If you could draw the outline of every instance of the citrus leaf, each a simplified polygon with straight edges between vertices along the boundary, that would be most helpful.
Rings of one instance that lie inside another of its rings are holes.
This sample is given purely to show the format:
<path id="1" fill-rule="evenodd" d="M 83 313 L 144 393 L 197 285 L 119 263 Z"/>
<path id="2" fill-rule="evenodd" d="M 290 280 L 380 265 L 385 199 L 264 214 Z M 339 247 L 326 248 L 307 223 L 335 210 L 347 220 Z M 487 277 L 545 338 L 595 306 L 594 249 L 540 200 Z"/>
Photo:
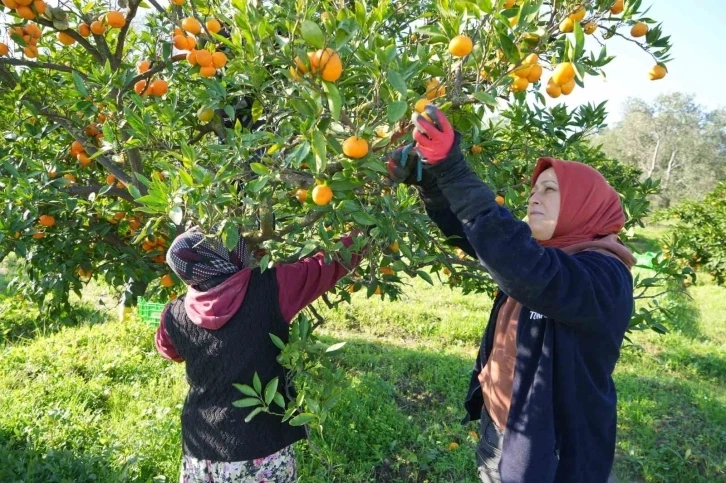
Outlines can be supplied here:
<path id="1" fill-rule="evenodd" d="M 328 106 L 331 112 L 331 114 L 334 120 L 339 121 L 342 107 L 342 99 L 338 90 L 333 83 L 325 81 L 323 83 L 324 89 L 327 95 Z"/>
<path id="2" fill-rule="evenodd" d="M 260 163 L 251 163 L 250 166 L 251 170 L 255 173 L 259 175 L 266 175 L 270 173 L 269 169 L 262 164 Z"/>
<path id="3" fill-rule="evenodd" d="M 244 421 L 247 423 L 248 423 L 257 415 L 261 412 L 262 412 L 263 408 L 261 407 L 257 407 L 259 408 L 256 408 L 246 417 Z"/>
<path id="4" fill-rule="evenodd" d="M 315 415 L 310 413 L 301 413 L 290 420 L 289 424 L 292 426 L 302 426 L 317 418 Z"/>
<path id="5" fill-rule="evenodd" d="M 285 409 L 286 406 L 285 401 L 283 396 L 279 392 L 275 394 L 274 400 L 272 401 L 283 409 Z"/>
<path id="6" fill-rule="evenodd" d="M 261 394 L 262 390 L 262 386 L 261 381 L 257 372 L 255 372 L 253 379 L 253 387 L 257 394 Z"/>
<path id="7" fill-rule="evenodd" d="M 341 342 L 336 344 L 335 344 L 328 347 L 325 352 L 330 354 L 338 351 L 342 349 L 346 344 L 346 342 Z"/>
<path id="8" fill-rule="evenodd" d="M 261 400 L 255 397 L 251 397 L 249 398 L 245 398 L 238 400 L 232 402 L 233 406 L 238 407 L 246 407 L 257 406 L 261 404 Z"/>
<path id="9" fill-rule="evenodd" d="M 245 385 L 241 384 L 234 383 L 233 386 L 237 389 L 243 394 L 248 396 L 255 397 L 258 395 L 253 388 L 248 385 L 244 384 Z"/>
<path id="10" fill-rule="evenodd" d="M 407 102 L 402 101 L 396 101 L 389 104 L 387 108 L 387 113 L 389 121 L 393 123 L 401 119 L 405 114 L 408 108 Z"/>
<path id="11" fill-rule="evenodd" d="M 313 134 L 313 151 L 315 156 L 316 164 L 316 169 L 319 174 L 324 171 L 327 165 L 326 146 L 326 140 L 324 134 L 320 130 L 316 130 Z"/>
<path id="12" fill-rule="evenodd" d="M 401 75 L 396 71 L 391 70 L 387 72 L 387 77 L 388 81 L 394 89 L 400 93 L 404 99 L 407 98 L 407 87 L 405 81 Z"/>
<path id="13" fill-rule="evenodd" d="M 310 45 L 318 48 L 322 48 L 324 43 L 324 36 L 323 32 L 317 24 L 311 21 L 307 20 L 303 20 L 301 27 L 301 34 L 304 40 Z"/>
<path id="14" fill-rule="evenodd" d="M 278 383 L 279 382 L 277 376 L 266 385 L 265 390 L 264 398 L 265 404 L 269 406 L 272 402 L 274 398 L 276 393 L 277 393 Z"/>
<path id="15" fill-rule="evenodd" d="M 362 212 L 353 212 L 351 215 L 356 222 L 357 223 L 363 225 L 376 225 L 376 219 L 370 215 L 366 213 Z"/>

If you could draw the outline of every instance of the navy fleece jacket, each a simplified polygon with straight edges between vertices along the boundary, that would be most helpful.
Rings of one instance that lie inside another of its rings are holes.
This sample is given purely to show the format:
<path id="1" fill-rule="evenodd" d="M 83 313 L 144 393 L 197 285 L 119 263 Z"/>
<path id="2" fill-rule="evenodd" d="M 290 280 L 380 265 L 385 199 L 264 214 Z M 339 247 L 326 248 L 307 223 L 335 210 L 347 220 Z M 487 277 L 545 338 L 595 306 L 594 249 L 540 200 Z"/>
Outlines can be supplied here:
<path id="1" fill-rule="evenodd" d="M 450 206 L 440 203 L 427 208 L 429 215 L 445 235 L 460 237 L 453 242 L 479 260 L 501 289 L 488 323 L 473 371 L 465 405 L 468 413 L 464 422 L 479 418 L 483 403 L 477 376 L 491 353 L 496 315 L 507 296 L 512 297 L 523 305 L 517 329 L 517 356 L 511 404 L 503 445 L 500 471 L 502 483 L 605 483 L 610 473 L 614 455 L 616 423 L 616 394 L 612 374 L 633 309 L 633 281 L 627 266 L 615 258 L 596 251 L 587 251 L 569 255 L 556 248 L 544 248 L 535 241 L 527 224 L 513 218 L 509 211 L 497 205 L 492 191 L 470 170 L 456 144 L 449 157 L 437 165 L 427 166 L 427 171 L 436 176 L 439 189 Z"/>

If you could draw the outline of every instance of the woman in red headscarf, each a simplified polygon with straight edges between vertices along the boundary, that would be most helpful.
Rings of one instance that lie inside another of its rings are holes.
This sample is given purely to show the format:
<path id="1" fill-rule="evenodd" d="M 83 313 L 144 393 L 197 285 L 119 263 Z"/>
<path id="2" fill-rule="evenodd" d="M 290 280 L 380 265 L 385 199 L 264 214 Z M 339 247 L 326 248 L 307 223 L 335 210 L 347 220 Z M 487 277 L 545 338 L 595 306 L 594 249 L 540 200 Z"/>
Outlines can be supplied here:
<path id="1" fill-rule="evenodd" d="M 631 268 L 636 260 L 617 237 L 626 220 L 617 193 L 597 170 L 582 163 L 545 158 L 539 159 L 533 174 L 526 223 L 513 218 L 510 212 L 496 203 L 493 191 L 470 170 L 459 147 L 459 137 L 441 111 L 428 105 L 422 115 L 414 115 L 416 154 L 401 167 L 401 149 L 394 151 L 387 163 L 391 179 L 417 186 L 430 217 L 453 243 L 480 261 L 500 288 L 480 346 L 465 403 L 467 414 L 463 422 L 480 419 L 480 440 L 477 450 L 479 478 L 484 482 L 529 483 L 605 483 L 609 478 L 614 456 L 616 424 L 616 393 L 612 375 L 634 306 Z M 424 176 L 417 182 L 414 168 L 420 158 L 424 165 Z"/>

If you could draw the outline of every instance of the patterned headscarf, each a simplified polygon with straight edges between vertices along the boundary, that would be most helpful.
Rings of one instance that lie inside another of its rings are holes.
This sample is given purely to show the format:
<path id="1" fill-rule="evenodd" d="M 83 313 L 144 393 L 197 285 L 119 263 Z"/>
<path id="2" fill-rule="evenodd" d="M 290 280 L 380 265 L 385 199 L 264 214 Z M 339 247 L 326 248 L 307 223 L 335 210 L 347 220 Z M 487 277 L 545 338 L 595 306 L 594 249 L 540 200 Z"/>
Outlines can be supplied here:
<path id="1" fill-rule="evenodd" d="M 239 241 L 233 250 L 228 250 L 220 240 L 206 236 L 198 227 L 194 227 L 176 238 L 170 246 L 167 252 L 167 263 L 183 282 L 200 290 L 207 290 L 248 266 L 250 255 L 246 247 L 244 239 L 241 235 Z"/>

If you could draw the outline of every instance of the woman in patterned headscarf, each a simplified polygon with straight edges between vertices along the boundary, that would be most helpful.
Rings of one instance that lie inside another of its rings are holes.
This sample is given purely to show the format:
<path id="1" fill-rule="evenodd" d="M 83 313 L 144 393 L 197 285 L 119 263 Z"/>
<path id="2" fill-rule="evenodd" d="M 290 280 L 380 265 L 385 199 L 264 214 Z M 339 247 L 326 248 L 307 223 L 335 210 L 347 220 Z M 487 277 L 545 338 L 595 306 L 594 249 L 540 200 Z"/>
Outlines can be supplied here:
<path id="1" fill-rule="evenodd" d="M 280 417 L 265 413 L 257 414 L 248 424 L 244 421 L 252 409 L 235 407 L 232 403 L 241 396 L 232 384 L 252 381 L 256 372 L 264 384 L 277 377 L 282 387 L 287 384 L 285 371 L 276 361 L 279 351 L 270 338 L 271 333 L 287 343 L 289 324 L 300 310 L 333 287 L 340 278 L 357 265 L 360 256 L 354 254 L 349 267 L 338 261 L 324 263 L 324 254 L 320 253 L 294 263 L 284 264 L 263 271 L 249 267 L 249 254 L 242 236 L 234 250 L 229 250 L 219 241 L 194 228 L 176 238 L 167 252 L 167 262 L 180 279 L 188 286 L 187 294 L 169 303 L 164 309 L 156 336 L 156 347 L 166 359 L 185 363 L 190 388 L 182 413 L 183 458 L 180 482 L 220 482 L 275 481 L 281 483 L 296 481 L 296 469 L 292 443 L 305 438 L 305 430 L 282 422 Z M 353 244 L 353 239 L 349 235 L 340 241 L 347 247 Z"/>

